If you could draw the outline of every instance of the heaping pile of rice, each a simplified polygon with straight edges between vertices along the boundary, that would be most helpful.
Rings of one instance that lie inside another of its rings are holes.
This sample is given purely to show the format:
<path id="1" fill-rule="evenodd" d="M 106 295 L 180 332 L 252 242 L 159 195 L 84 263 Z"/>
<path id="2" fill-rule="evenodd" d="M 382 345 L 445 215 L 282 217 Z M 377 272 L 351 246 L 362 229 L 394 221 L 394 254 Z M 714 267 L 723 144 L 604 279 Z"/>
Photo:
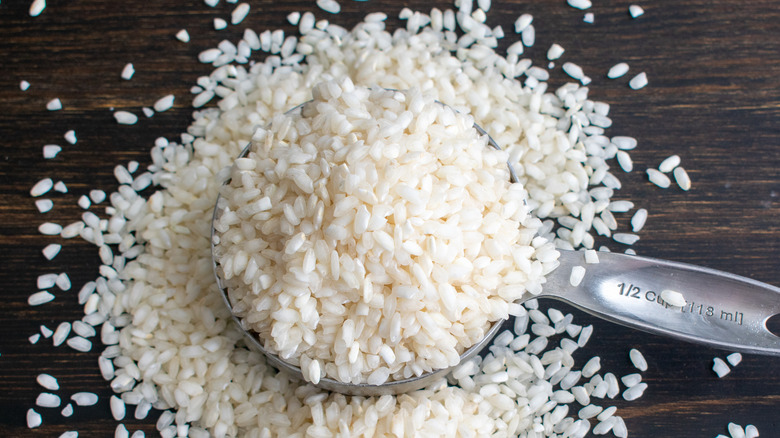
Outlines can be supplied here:
<path id="1" fill-rule="evenodd" d="M 303 105 L 302 111 L 275 116 L 269 129 L 257 129 L 247 156 L 238 159 L 222 192 L 214 253 L 236 314 L 257 334 L 267 350 L 302 369 L 305 380 L 317 383 L 324 375 L 343 382 L 381 384 L 388 380 L 401 380 L 457 365 L 463 352 L 483 338 L 493 322 L 508 318 L 511 306 L 529 290 L 539 293 L 544 274 L 554 268 L 554 259 L 545 264 L 535 258 L 536 251 L 556 257 L 553 245 L 535 237 L 542 221 L 528 215 L 522 184 L 509 182 L 508 153 L 489 147 L 487 135 L 479 135 L 470 116 L 463 116 L 414 90 L 404 92 L 354 86 L 348 78 L 341 83 L 327 82 L 314 86 L 313 100 Z"/>
<path id="2" fill-rule="evenodd" d="M 228 168 L 258 130 L 280 114 L 312 98 L 312 87 L 319 82 L 351 80 L 357 85 L 403 90 L 415 89 L 472 116 L 507 152 L 528 194 L 528 208 L 535 217 L 544 220 L 539 233 L 560 247 L 593 246 L 592 227 L 607 235 L 617 227 L 607 206 L 618 183 L 606 163 L 618 149 L 602 132 L 609 125 L 608 106 L 587 100 L 587 89 L 571 83 L 553 94 L 547 93 L 543 75 L 514 53 L 504 58 L 494 52 L 495 38 L 487 27 L 467 13 L 457 15 L 466 35 L 455 34 L 455 13 L 436 10 L 429 15 L 408 13 L 407 29 L 386 32 L 382 14 L 373 14 L 351 31 L 322 23 L 315 28 L 313 18 L 305 14 L 300 20 L 302 37 L 279 41 L 278 35 L 247 33 L 239 54 L 263 48 L 278 53 L 248 67 L 228 64 L 236 55 L 235 51 L 212 57 L 219 66 L 209 77 L 200 78 L 196 107 L 219 95 L 217 106 L 197 112 L 181 144 L 160 140 L 152 150 L 151 179 L 162 188 L 147 199 L 137 193 L 130 177 L 111 198 L 110 220 L 85 227 L 80 234 L 100 245 L 117 244 L 113 267 L 105 266 L 94 293 L 83 296 L 89 310 L 109 316 L 101 335 L 107 346 L 100 367 L 121 399 L 145 412 L 150 405 L 166 411 L 158 423 L 162 436 L 311 437 L 350 436 L 583 436 L 592 428 L 589 419 L 598 414 L 598 431 L 625 436 L 625 425 L 613 410 L 591 405 L 577 415 L 569 411 L 570 402 L 588 406 L 591 397 L 615 397 L 618 388 L 614 374 L 596 375 L 597 361 L 585 373 L 575 368 L 571 353 L 586 342 L 592 330 L 574 325 L 570 316 L 550 311 L 549 318 L 532 305 L 517 311 L 515 331 L 499 334 L 488 355 L 457 368 L 450 383 L 443 382 L 429 389 L 395 397 L 364 398 L 325 393 L 308 384 L 300 384 L 266 366 L 262 356 L 245 348 L 222 302 L 213 277 L 209 239 L 212 210 Z M 528 72 L 527 87 L 515 78 Z M 524 332 L 531 321 L 534 338 Z M 560 218 L 557 231 L 549 218 Z"/>

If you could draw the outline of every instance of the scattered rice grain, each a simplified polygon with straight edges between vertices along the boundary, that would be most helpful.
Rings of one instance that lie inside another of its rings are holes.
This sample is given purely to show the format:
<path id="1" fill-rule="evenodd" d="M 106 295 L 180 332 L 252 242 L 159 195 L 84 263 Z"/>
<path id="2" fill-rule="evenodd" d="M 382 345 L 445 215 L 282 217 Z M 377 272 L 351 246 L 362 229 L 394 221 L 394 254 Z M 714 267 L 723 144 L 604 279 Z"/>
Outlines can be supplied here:
<path id="1" fill-rule="evenodd" d="M 130 112 L 126 111 L 114 111 L 113 115 L 117 123 L 124 125 L 133 125 L 137 123 L 138 117 L 134 114 Z"/>
<path id="2" fill-rule="evenodd" d="M 31 429 L 39 427 L 42 423 L 42 419 L 40 415 L 33 408 L 28 409 L 26 416 L 27 426 L 30 430 Z"/>
<path id="3" fill-rule="evenodd" d="M 629 13 L 632 18 L 636 18 L 644 14 L 644 11 L 642 7 L 638 5 L 634 4 L 630 5 L 628 9 Z"/>
<path id="4" fill-rule="evenodd" d="M 28 304 L 31 306 L 38 306 L 52 301 L 56 297 L 47 291 L 40 291 L 35 293 L 34 293 L 28 297 Z"/>
<path id="5" fill-rule="evenodd" d="M 731 366 L 736 366 L 742 361 L 742 357 L 741 353 L 737 352 L 730 354 L 726 357 L 726 359 Z"/>
<path id="6" fill-rule="evenodd" d="M 609 69 L 607 76 L 610 79 L 615 79 L 624 76 L 629 70 L 629 65 L 624 62 L 616 64 Z"/>
<path id="7" fill-rule="evenodd" d="M 633 366 L 641 371 L 645 371 L 648 369 L 648 365 L 644 357 L 641 352 L 636 349 L 631 349 L 629 353 L 629 357 L 631 362 Z"/>
<path id="8" fill-rule="evenodd" d="M 691 182 L 690 178 L 688 174 L 683 167 L 676 167 L 673 172 L 673 175 L 677 184 L 682 190 L 686 191 L 690 190 L 691 186 Z"/>
<path id="9" fill-rule="evenodd" d="M 48 192 L 52 189 L 54 184 L 51 178 L 45 178 L 38 181 L 31 189 L 29 194 L 33 197 L 38 197 Z"/>
<path id="10" fill-rule="evenodd" d="M 667 188 L 671 185 L 671 181 L 668 176 L 656 169 L 650 168 L 646 170 L 649 181 L 661 188 Z"/>
<path id="11" fill-rule="evenodd" d="M 122 79 L 126 80 L 130 80 L 133 76 L 135 72 L 134 67 L 132 63 L 127 63 L 124 67 L 120 75 Z"/>
<path id="12" fill-rule="evenodd" d="M 61 402 L 60 397 L 56 395 L 51 393 L 47 393 L 43 392 L 38 395 L 35 402 L 37 406 L 47 408 L 55 408 L 60 406 Z"/>
<path id="13" fill-rule="evenodd" d="M 647 76 L 645 72 L 641 72 L 632 78 L 629 82 L 629 87 L 635 90 L 643 89 L 648 83 Z"/>
<path id="14" fill-rule="evenodd" d="M 53 203 L 54 202 L 49 199 L 40 199 L 35 201 L 35 203 L 37 210 L 41 213 L 45 213 L 49 211 L 53 208 Z"/>
<path id="15" fill-rule="evenodd" d="M 182 42 L 187 43 L 190 41 L 190 36 L 187 30 L 185 29 L 180 29 L 175 35 L 176 39 L 177 39 Z"/>
<path id="16" fill-rule="evenodd" d="M 168 110 L 172 108 L 174 104 L 175 96 L 170 94 L 163 97 L 156 101 L 153 107 L 156 112 L 163 112 Z"/>
<path id="17" fill-rule="evenodd" d="M 663 301 L 672 306 L 679 307 L 684 307 L 687 302 L 683 294 L 679 292 L 667 289 L 666 289 L 661 292 L 661 297 Z"/>
<path id="18" fill-rule="evenodd" d="M 719 378 L 722 378 L 730 372 L 730 369 L 726 363 L 721 359 L 716 356 L 713 360 L 713 364 L 712 368 Z"/>

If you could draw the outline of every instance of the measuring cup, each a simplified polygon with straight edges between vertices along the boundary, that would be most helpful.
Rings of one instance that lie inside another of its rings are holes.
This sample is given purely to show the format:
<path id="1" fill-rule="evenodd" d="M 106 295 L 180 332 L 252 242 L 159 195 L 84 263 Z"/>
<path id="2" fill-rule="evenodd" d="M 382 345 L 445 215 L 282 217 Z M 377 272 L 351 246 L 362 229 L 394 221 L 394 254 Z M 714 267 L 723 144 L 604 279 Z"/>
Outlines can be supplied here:
<path id="1" fill-rule="evenodd" d="M 780 356 L 780 338 L 768 329 L 767 321 L 780 313 L 780 288 L 729 273 L 687 264 L 616 253 L 598 252 L 598 263 L 586 263 L 583 251 L 559 250 L 558 266 L 547 276 L 542 292 L 538 296 L 527 295 L 524 299 L 549 298 L 563 301 L 602 319 L 650 333 L 733 351 Z M 350 395 L 369 396 L 404 393 L 429 386 L 448 374 L 453 368 L 445 368 L 419 376 L 377 385 L 346 383 L 323 376 L 316 386 L 328 390 Z M 214 223 L 224 206 L 218 196 L 212 221 L 212 258 L 216 281 L 226 305 L 251 346 L 264 354 L 271 365 L 303 381 L 302 369 L 283 360 L 263 347 L 257 334 L 250 331 L 235 314 L 214 255 L 215 236 Z M 491 343 L 504 321 L 495 321 L 484 338 L 460 355 L 460 363 L 466 362 Z M 664 301 L 661 295 L 664 290 L 672 290 L 682 294 L 685 299 L 684 306 L 674 306 Z M 577 266 L 585 267 L 585 274 L 580 282 L 572 281 L 571 270 Z M 475 128 L 481 135 L 487 135 L 489 144 L 497 150 L 501 147 L 476 123 Z M 516 182 L 517 178 L 514 168 L 508 163 L 511 181 Z M 251 147 L 250 143 L 237 158 L 245 157 Z"/>

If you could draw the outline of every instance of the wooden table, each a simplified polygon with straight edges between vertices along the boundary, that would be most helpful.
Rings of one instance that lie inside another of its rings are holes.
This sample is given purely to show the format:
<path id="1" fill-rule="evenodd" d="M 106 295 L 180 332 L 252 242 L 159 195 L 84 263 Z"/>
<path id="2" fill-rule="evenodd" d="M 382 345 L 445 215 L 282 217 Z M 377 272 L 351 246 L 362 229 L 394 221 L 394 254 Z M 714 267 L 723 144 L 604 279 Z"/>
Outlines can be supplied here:
<path id="1" fill-rule="evenodd" d="M 100 378 L 96 362 L 98 351 L 78 353 L 65 346 L 52 348 L 50 339 L 31 346 L 28 339 L 42 323 L 53 329 L 60 322 L 81 317 L 74 292 L 97 275 L 98 259 L 95 248 L 84 242 L 40 235 L 36 227 L 45 221 L 68 223 L 80 217 L 77 199 L 91 188 L 114 189 L 113 166 L 133 160 L 149 164 L 148 152 L 157 136 L 175 137 L 186 128 L 191 116 L 189 87 L 212 67 L 196 62 L 197 53 L 227 38 L 237 42 L 244 27 L 294 29 L 283 19 L 290 11 L 315 11 L 318 16 L 350 28 L 368 11 L 388 10 L 392 27 L 404 1 L 341 2 L 344 13 L 335 17 L 316 9 L 314 2 L 258 2 L 242 25 L 215 32 L 211 21 L 216 17 L 228 18 L 233 6 L 224 2 L 213 9 L 196 0 L 161 2 L 90 0 L 52 1 L 38 18 L 28 16 L 29 1 L 0 3 L 0 137 L 1 285 L 5 304 L 0 327 L 0 436 L 57 436 L 65 430 L 79 430 L 82 437 L 112 436 L 116 425 L 108 409 L 109 386 Z M 780 286 L 780 1 L 689 0 L 641 2 L 647 13 L 634 21 L 627 14 L 628 1 L 594 0 L 595 24 L 582 23 L 583 12 L 567 6 L 564 1 L 495 1 L 488 19 L 491 25 L 501 24 L 508 35 L 501 48 L 516 40 L 512 23 L 520 13 L 533 13 L 538 39 L 528 55 L 543 66 L 547 49 L 554 41 L 567 49 L 562 60 L 578 62 L 592 78 L 591 98 L 611 104 L 612 135 L 635 135 L 641 145 L 632 154 L 637 171 L 627 174 L 617 171 L 625 187 L 617 195 L 649 210 L 650 218 L 635 249 L 644 255 L 700 264 Z M 632 372 L 627 353 L 631 346 L 643 351 L 651 367 L 643 376 L 649 387 L 643 398 L 633 403 L 614 400 L 633 437 L 711 437 L 726 433 L 726 423 L 756 424 L 764 437 L 780 436 L 780 359 L 749 356 L 721 380 L 711 371 L 712 359 L 727 353 L 623 329 L 576 312 L 576 321 L 596 325 L 596 336 L 580 359 L 599 354 L 604 368 L 620 375 Z M 58 377 L 65 397 L 79 390 L 97 391 L 101 402 L 64 420 L 55 409 L 43 409 L 44 427 L 28 431 L 23 416 L 41 390 L 34 378 L 43 371 Z M 693 190 L 660 189 L 647 182 L 643 171 L 676 152 L 693 179 Z M 39 273 L 69 272 L 75 291 L 58 293 L 56 301 L 36 308 L 26 305 Z M 130 127 L 115 124 L 111 108 L 139 111 L 170 92 L 176 95 L 176 108 Z M 45 215 L 38 214 L 28 190 L 43 176 L 66 182 L 69 193 L 53 195 L 55 209 Z M 609 67 L 622 60 L 632 65 L 629 75 L 613 82 L 604 76 Z M 627 87 L 628 78 L 641 71 L 648 72 L 649 86 L 636 92 Z M 51 262 L 42 258 L 41 249 L 50 242 L 64 243 L 62 253 Z M 155 437 L 154 415 L 145 421 L 125 420 L 130 431 L 140 428 Z M 62 144 L 64 150 L 54 160 L 42 160 L 41 147 L 50 143 Z M 129 82 L 119 77 L 127 62 L 134 63 L 136 74 Z M 59 96 L 65 109 L 54 112 L 45 111 L 46 102 Z M 186 45 L 173 37 L 182 27 L 188 29 L 193 41 Z M 74 128 L 80 141 L 67 145 L 62 134 Z M 560 62 L 552 73 L 551 84 L 563 84 Z M 18 88 L 21 79 L 33 84 L 25 93 Z M 447 2 L 433 1 L 424 6 L 446 8 Z"/>

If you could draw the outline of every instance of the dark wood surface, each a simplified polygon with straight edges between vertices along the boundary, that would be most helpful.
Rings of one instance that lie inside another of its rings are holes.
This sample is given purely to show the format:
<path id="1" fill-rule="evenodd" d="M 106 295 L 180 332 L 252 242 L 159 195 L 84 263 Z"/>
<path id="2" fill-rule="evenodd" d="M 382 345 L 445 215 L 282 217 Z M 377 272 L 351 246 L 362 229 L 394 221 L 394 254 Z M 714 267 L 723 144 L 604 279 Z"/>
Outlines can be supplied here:
<path id="1" fill-rule="evenodd" d="M 97 276 L 97 250 L 85 242 L 39 235 L 37 225 L 49 220 L 66 224 L 80 217 L 77 198 L 91 188 L 114 189 L 113 166 L 133 160 L 149 164 L 148 152 L 157 136 L 175 137 L 186 128 L 191 116 L 189 87 L 212 68 L 196 61 L 196 54 L 226 38 L 237 42 L 244 27 L 294 29 L 283 20 L 289 11 L 313 10 L 317 16 L 351 28 L 367 11 L 387 10 L 392 27 L 404 1 L 341 2 L 344 13 L 336 17 L 317 10 L 313 2 L 253 2 L 252 11 L 242 25 L 215 32 L 211 24 L 214 17 L 228 18 L 233 6 L 223 1 L 213 10 L 197 0 L 162 2 L 90 0 L 53 0 L 37 19 L 26 14 L 30 1 L 3 1 L 0 5 L 0 277 L 3 302 L 0 324 L 0 436 L 57 436 L 65 430 L 79 430 L 81 438 L 113 436 L 115 425 L 106 402 L 111 392 L 98 374 L 97 352 L 77 353 L 67 347 L 52 348 L 50 339 L 31 346 L 27 339 L 43 323 L 53 329 L 61 321 L 78 319 L 81 314 L 74 295 L 81 285 Z M 493 1 L 488 24 L 502 24 L 508 36 L 501 48 L 516 40 L 512 24 L 521 12 L 533 13 L 538 43 L 526 53 L 541 64 L 551 43 L 557 42 L 567 49 L 563 60 L 578 62 L 593 79 L 591 98 L 611 103 L 612 135 L 633 135 L 641 145 L 632 153 L 637 171 L 627 175 L 617 171 L 625 186 L 618 195 L 648 209 L 651 215 L 636 249 L 644 255 L 700 264 L 780 286 L 780 1 L 689 0 L 640 1 L 647 13 L 636 21 L 628 18 L 628 1 L 594 0 L 595 25 L 582 23 L 582 12 L 568 7 L 564 1 Z M 631 403 L 615 399 L 632 437 L 712 437 L 725 432 L 727 422 L 758 425 L 762 437 L 780 436 L 780 358 L 749 356 L 725 378 L 719 380 L 711 370 L 712 358 L 726 353 L 623 329 L 576 312 L 576 321 L 595 324 L 597 334 L 579 358 L 600 354 L 604 370 L 621 375 L 631 372 L 627 351 L 633 346 L 644 352 L 651 367 L 643 376 L 649 387 L 643 398 Z M 27 431 L 24 416 L 40 391 L 34 377 L 44 371 L 59 378 L 62 396 L 85 390 L 98 392 L 101 401 L 95 407 L 79 408 L 71 419 L 61 418 L 58 409 L 37 409 L 43 413 L 44 427 Z M 675 188 L 662 190 L 648 183 L 642 171 L 673 153 L 679 153 L 694 182 L 689 194 Z M 69 272 L 75 290 L 57 293 L 56 301 L 33 309 L 26 304 L 40 273 Z M 130 127 L 115 124 L 110 108 L 139 110 L 170 92 L 176 94 L 176 108 Z M 28 190 L 43 176 L 66 182 L 68 194 L 53 194 L 54 211 L 40 215 Z M 621 60 L 631 64 L 631 74 L 614 82 L 604 78 L 608 68 Z M 645 70 L 651 84 L 638 92 L 627 88 L 628 77 Z M 148 436 L 156 436 L 153 413 L 146 421 L 126 420 L 129 430 L 144 429 Z M 64 243 L 61 255 L 47 262 L 39 251 L 50 242 Z M 63 145 L 63 152 L 54 160 L 42 160 L 41 147 L 50 143 Z M 135 64 L 136 74 L 130 82 L 118 76 L 127 61 Z M 47 112 L 44 105 L 55 96 L 63 100 L 63 111 Z M 183 27 L 193 36 L 189 45 L 177 41 L 173 35 Z M 74 128 L 80 141 L 75 145 L 66 144 L 61 136 Z M 558 64 L 550 82 L 558 86 L 565 80 Z M 18 90 L 21 79 L 33 84 L 27 92 Z M 448 3 L 436 1 L 424 5 L 445 8 Z"/>

